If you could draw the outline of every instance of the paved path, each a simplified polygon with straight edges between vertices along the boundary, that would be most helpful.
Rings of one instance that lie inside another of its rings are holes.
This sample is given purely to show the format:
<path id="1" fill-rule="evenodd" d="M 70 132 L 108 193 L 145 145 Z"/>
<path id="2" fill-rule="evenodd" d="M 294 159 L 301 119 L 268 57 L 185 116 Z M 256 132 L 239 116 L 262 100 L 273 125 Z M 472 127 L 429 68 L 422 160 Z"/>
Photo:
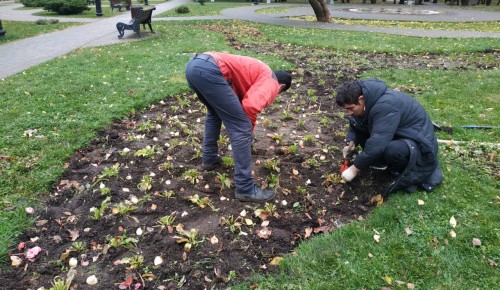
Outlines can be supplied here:
<path id="1" fill-rule="evenodd" d="M 8 77 L 54 58 L 65 55 L 78 48 L 114 44 L 138 38 L 134 34 L 126 30 L 125 39 L 117 39 L 116 22 L 128 22 L 131 13 L 125 12 L 113 17 L 92 19 L 78 18 L 57 18 L 61 21 L 83 22 L 85 24 L 58 31 L 7 43 L 0 46 L 0 79 Z M 284 16 L 314 15 L 312 8 L 306 5 L 289 9 L 286 13 L 269 15 L 254 13 L 256 9 L 284 4 L 251 5 L 223 10 L 220 16 L 192 17 L 169 17 L 155 18 L 154 16 L 193 0 L 172 0 L 163 4 L 155 5 L 156 9 L 153 16 L 153 21 L 168 20 L 219 19 L 239 19 L 262 23 L 300 27 L 310 27 L 324 29 L 349 30 L 364 31 L 423 37 L 441 37 L 462 38 L 487 37 L 500 38 L 500 33 L 406 29 L 357 26 L 351 26 L 334 23 L 324 23 L 301 21 L 282 18 Z M 409 20 L 444 21 L 500 21 L 500 13 L 479 11 L 466 9 L 451 9 L 443 5 L 426 5 L 422 6 L 400 5 L 371 5 L 335 4 L 329 6 L 333 17 L 346 18 Z M 22 4 L 2 4 L 0 8 L 0 20 L 34 21 L 43 18 L 51 19 L 55 17 L 32 16 L 33 10 L 14 10 Z M 424 10 L 432 11 L 422 15 Z"/>

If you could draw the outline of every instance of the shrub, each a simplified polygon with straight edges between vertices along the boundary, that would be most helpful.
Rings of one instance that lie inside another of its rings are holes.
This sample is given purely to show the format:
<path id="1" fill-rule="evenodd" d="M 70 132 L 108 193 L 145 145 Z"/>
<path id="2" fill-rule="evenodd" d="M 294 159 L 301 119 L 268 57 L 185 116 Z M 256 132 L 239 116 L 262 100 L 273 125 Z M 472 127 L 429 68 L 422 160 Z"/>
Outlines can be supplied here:
<path id="1" fill-rule="evenodd" d="M 21 0 L 20 2 L 26 7 L 44 7 L 46 0 Z"/>
<path id="2" fill-rule="evenodd" d="M 198 1 L 201 5 L 205 5 L 206 0 L 198 0 Z"/>
<path id="3" fill-rule="evenodd" d="M 180 6 L 175 9 L 176 13 L 183 14 L 189 13 L 190 11 L 188 7 L 183 5 Z"/>
<path id="4" fill-rule="evenodd" d="M 87 5 L 88 5 L 87 0 L 45 0 L 47 1 L 44 6 L 44 10 L 56 12 L 57 14 L 64 15 L 69 15 L 82 13 L 83 11 L 90 10 Z"/>
<path id="5" fill-rule="evenodd" d="M 43 25 L 52 24 L 56 24 L 60 21 L 57 19 L 48 19 L 50 20 L 44 19 L 39 19 L 34 22 L 37 25 Z"/>

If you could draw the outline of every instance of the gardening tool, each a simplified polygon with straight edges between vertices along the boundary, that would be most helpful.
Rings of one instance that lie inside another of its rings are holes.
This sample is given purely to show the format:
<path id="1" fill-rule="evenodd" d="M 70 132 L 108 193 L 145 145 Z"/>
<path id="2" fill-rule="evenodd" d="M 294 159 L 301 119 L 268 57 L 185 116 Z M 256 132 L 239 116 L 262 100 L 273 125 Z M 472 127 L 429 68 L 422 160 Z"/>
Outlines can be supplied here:
<path id="1" fill-rule="evenodd" d="M 343 163 L 340 168 L 340 173 L 343 173 L 348 167 L 349 169 L 349 160 L 352 154 L 353 150 L 355 146 L 353 141 L 350 141 L 347 146 L 343 149 L 343 155 L 344 159 Z"/>

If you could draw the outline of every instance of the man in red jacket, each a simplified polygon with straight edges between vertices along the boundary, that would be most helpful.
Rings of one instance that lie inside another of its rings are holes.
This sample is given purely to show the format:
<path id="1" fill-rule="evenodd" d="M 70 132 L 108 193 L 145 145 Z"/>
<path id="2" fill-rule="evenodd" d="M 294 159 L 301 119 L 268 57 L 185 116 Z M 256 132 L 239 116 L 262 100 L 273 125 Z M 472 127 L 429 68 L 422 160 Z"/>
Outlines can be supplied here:
<path id="1" fill-rule="evenodd" d="M 235 197 L 242 201 L 267 201 L 273 199 L 275 195 L 274 191 L 264 190 L 255 185 L 252 175 L 252 165 L 251 154 L 252 134 L 258 113 L 273 102 L 277 94 L 287 90 L 291 84 L 291 75 L 283 71 L 273 71 L 264 63 L 256 59 L 248 57 L 216 52 L 207 52 L 202 54 L 198 54 L 186 65 L 186 76 L 189 87 L 196 93 L 200 101 L 207 107 L 203 145 L 202 170 L 212 170 L 221 162 L 221 158 L 218 154 L 218 141 L 220 134 L 221 126 L 223 122 L 231 142 L 234 162 Z"/>

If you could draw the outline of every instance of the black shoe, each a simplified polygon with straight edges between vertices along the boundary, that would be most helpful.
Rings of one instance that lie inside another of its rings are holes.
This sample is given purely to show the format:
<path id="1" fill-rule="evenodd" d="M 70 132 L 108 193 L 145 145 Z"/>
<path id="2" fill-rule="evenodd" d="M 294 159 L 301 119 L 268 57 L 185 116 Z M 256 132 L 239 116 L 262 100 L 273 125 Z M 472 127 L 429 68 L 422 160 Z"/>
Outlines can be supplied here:
<path id="1" fill-rule="evenodd" d="M 261 189 L 257 187 L 254 187 L 253 193 L 247 194 L 243 194 L 236 192 L 235 193 L 235 198 L 241 201 L 254 202 L 263 202 L 272 200 L 275 196 L 275 192 L 274 191 L 266 190 Z"/>
<path id="2" fill-rule="evenodd" d="M 222 164 L 222 158 L 219 156 L 218 155 L 214 163 L 207 164 L 203 163 L 201 166 L 201 169 L 204 171 L 209 171 L 213 170 L 218 166 Z"/>

